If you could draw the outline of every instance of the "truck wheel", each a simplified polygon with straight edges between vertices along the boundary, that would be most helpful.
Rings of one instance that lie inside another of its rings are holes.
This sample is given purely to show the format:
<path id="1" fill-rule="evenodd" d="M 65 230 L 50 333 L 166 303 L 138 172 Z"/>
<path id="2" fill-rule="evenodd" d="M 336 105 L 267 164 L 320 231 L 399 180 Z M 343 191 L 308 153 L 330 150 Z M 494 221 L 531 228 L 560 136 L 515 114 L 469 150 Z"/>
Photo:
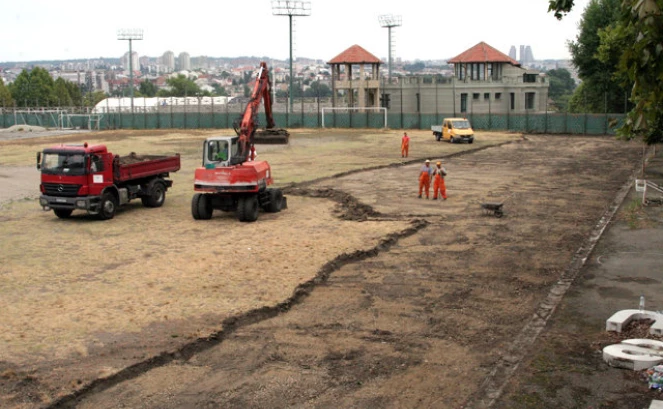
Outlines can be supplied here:
<path id="1" fill-rule="evenodd" d="M 472 144 L 474 140 L 474 138 L 470 138 L 468 141 L 469 144 Z"/>
<path id="2" fill-rule="evenodd" d="M 109 192 L 105 192 L 102 196 L 99 209 L 98 217 L 102 220 L 108 220 L 113 218 L 115 214 L 118 204 L 117 200 L 113 194 Z"/>
<path id="3" fill-rule="evenodd" d="M 211 205 L 211 201 L 207 194 L 196 193 L 192 199 L 191 209 L 193 218 L 197 220 L 207 220 L 212 218 L 213 209 Z"/>
<path id="4" fill-rule="evenodd" d="M 455 140 L 453 136 L 450 136 L 449 142 L 453 144 L 454 142 L 455 144 Z"/>
<path id="5" fill-rule="evenodd" d="M 437 133 L 435 133 L 435 137 L 436 141 L 438 141 L 439 142 L 441 138 L 441 134 Z"/>
<path id="6" fill-rule="evenodd" d="M 263 209 L 267 212 L 272 213 L 280 212 L 282 208 L 283 196 L 283 192 L 279 189 L 269 189 L 269 204 Z"/>
<path id="7" fill-rule="evenodd" d="M 250 195 L 246 196 L 240 197 L 238 203 L 237 214 L 239 221 L 246 222 L 253 222 L 258 219 L 259 205 L 258 200 L 256 195 Z"/>
<path id="8" fill-rule="evenodd" d="M 142 204 L 146 207 L 151 207 L 153 208 L 160 207 L 164 204 L 165 200 L 166 191 L 165 187 L 162 183 L 158 182 L 150 183 L 150 187 L 148 189 L 148 196 L 141 197 Z"/>
<path id="9" fill-rule="evenodd" d="M 73 209 L 53 209 L 54 212 L 57 217 L 61 219 L 66 219 L 70 217 L 73 211 Z"/>

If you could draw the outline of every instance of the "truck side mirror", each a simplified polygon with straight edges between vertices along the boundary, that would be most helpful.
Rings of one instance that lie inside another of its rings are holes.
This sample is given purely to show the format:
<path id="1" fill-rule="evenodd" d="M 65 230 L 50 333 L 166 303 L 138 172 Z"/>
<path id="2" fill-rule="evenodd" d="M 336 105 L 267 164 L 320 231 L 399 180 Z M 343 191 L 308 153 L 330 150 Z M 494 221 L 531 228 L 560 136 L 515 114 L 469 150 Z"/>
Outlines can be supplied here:
<path id="1" fill-rule="evenodd" d="M 37 164 L 36 166 L 38 170 L 41 169 L 41 152 L 37 152 L 36 159 Z"/>

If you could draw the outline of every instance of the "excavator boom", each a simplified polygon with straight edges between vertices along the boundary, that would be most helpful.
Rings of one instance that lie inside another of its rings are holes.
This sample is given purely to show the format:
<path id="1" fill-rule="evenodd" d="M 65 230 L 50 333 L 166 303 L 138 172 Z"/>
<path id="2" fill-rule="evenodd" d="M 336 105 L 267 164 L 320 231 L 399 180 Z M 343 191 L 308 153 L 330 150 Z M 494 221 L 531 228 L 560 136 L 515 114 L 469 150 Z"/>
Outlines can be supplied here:
<path id="1" fill-rule="evenodd" d="M 272 111 L 271 84 L 267 66 L 265 62 L 261 62 L 252 93 L 249 101 L 242 116 L 239 128 L 235 130 L 240 139 L 240 155 L 244 161 L 253 159 L 253 145 L 265 143 L 272 144 L 287 144 L 289 139 L 289 132 L 284 129 L 276 129 Z M 263 130 L 257 129 L 257 116 L 261 101 L 263 101 L 267 124 Z"/>

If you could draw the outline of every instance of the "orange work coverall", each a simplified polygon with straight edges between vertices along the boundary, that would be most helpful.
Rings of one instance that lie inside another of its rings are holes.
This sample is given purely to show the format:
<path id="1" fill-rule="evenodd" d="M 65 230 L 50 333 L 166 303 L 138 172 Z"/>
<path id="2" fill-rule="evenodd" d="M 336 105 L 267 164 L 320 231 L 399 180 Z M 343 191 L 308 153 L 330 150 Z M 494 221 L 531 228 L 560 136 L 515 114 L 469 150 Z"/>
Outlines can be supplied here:
<path id="1" fill-rule="evenodd" d="M 438 196 L 438 192 L 440 193 L 440 197 L 446 200 L 447 196 L 446 193 L 446 189 L 444 177 L 446 174 L 446 169 L 438 167 L 433 171 L 434 178 L 433 185 L 433 200 L 437 200 Z"/>
<path id="2" fill-rule="evenodd" d="M 432 170 L 428 164 L 424 164 L 420 170 L 419 183 L 419 193 L 418 197 L 421 198 L 422 196 L 422 191 L 425 189 L 426 198 L 429 198 L 430 184 L 430 178 Z"/>
<path id="3" fill-rule="evenodd" d="M 402 138 L 401 149 L 402 158 L 403 157 L 408 157 L 409 151 L 409 143 L 410 139 L 406 132 Z"/>

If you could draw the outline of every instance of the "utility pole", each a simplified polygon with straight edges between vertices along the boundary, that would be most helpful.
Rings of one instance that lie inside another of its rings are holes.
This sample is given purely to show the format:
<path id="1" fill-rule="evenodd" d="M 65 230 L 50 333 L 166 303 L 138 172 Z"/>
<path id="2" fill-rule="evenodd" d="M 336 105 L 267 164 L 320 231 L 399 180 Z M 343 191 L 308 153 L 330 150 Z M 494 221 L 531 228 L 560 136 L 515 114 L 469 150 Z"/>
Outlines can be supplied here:
<path id="1" fill-rule="evenodd" d="M 311 11 L 310 2 L 306 1 L 276 0 L 272 0 L 272 9 L 273 15 L 285 16 L 289 16 L 289 33 L 290 37 L 289 44 L 289 70 L 290 74 L 289 83 L 289 112 L 292 113 L 293 99 L 292 101 L 293 83 L 293 26 L 292 21 L 293 16 L 311 16 Z"/>
<path id="2" fill-rule="evenodd" d="M 132 51 L 132 40 L 143 40 L 143 29 L 121 29 L 117 31 L 117 40 L 127 40 L 129 43 L 129 68 L 131 109 L 132 115 L 134 111 L 134 94 L 133 71 L 133 66 L 132 62 L 133 58 Z"/>

